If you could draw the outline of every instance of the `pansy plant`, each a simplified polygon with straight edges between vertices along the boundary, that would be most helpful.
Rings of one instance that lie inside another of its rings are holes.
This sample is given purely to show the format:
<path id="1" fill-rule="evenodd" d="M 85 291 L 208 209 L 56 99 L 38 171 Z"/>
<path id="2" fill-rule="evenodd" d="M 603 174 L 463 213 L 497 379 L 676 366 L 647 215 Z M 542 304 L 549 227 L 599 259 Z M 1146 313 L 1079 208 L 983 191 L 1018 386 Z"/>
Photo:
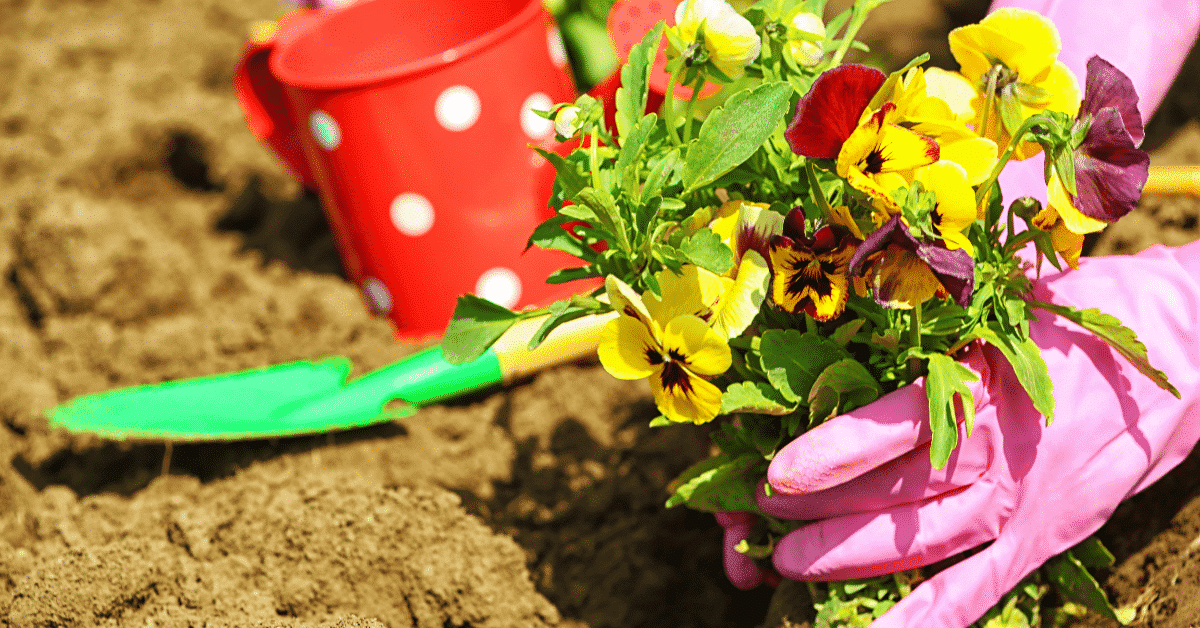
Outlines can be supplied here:
<path id="1" fill-rule="evenodd" d="M 551 275 L 550 282 L 591 281 L 592 290 L 539 310 L 511 312 L 473 296 L 463 297 L 442 346 L 454 363 L 478 357 L 515 321 L 539 317 L 544 321 L 529 345 L 535 347 L 565 321 L 616 312 L 601 334 L 598 353 L 603 368 L 618 379 L 647 379 L 660 415 L 651 425 L 719 422 L 713 434 L 721 453 L 680 476 L 670 502 L 707 510 L 756 509 L 753 497 L 768 460 L 797 433 L 924 376 L 942 384 L 927 389 L 934 466 L 946 465 L 963 422 L 970 438 L 969 371 L 953 360 L 968 343 L 991 343 L 1012 363 L 1034 406 L 1051 422 L 1056 402 L 1045 363 L 1026 331 L 1037 308 L 1067 317 L 1103 339 L 1164 388 L 1172 389 L 1132 332 L 1101 313 L 1031 300 L 1031 276 L 1041 269 L 1017 254 L 1028 245 L 1055 267 L 1076 267 L 1083 237 L 1131 211 L 1146 179 L 1148 158 L 1138 147 L 1144 134 L 1132 84 L 1122 72 L 1099 57 L 1089 61 L 1082 96 L 1075 76 L 1056 58 L 1061 44 L 1052 23 L 1028 10 L 1004 9 L 950 34 L 950 49 L 961 66 L 958 72 L 923 67 L 925 55 L 893 73 L 843 61 L 868 13 L 883 0 L 859 0 L 829 23 L 821 23 L 825 0 L 762 0 L 740 12 L 723 0 L 686 0 L 677 6 L 674 27 L 660 24 L 629 52 L 612 113 L 588 95 L 543 112 L 556 123 L 559 139 L 579 142 L 573 152 L 540 151 L 558 171 L 550 204 L 557 213 L 532 233 L 529 244 L 569 252 L 584 263 Z M 1048 204 L 1018 198 L 1006 212 L 997 178 L 1009 160 L 1045 153 Z M 671 77 L 661 111 L 646 111 L 653 58 L 665 38 Z M 760 537 L 745 551 L 762 558 L 789 524 L 764 518 Z M 707 83 L 720 84 L 712 104 L 696 107 Z M 692 88 L 686 107 L 678 106 L 671 94 L 677 85 Z"/>

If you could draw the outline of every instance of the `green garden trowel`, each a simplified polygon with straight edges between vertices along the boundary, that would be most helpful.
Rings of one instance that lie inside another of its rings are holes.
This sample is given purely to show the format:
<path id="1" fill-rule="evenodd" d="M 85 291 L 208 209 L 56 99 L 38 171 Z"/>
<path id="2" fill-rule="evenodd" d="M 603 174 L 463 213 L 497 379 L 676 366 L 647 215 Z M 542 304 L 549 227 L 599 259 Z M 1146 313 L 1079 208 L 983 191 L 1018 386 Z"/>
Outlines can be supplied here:
<path id="1" fill-rule="evenodd" d="M 115 439 L 149 439 L 175 441 L 235 440 L 303 435 L 349 429 L 402 418 L 424 406 L 495 385 L 512 382 L 546 367 L 594 355 L 602 327 L 613 315 L 584 317 L 560 326 L 535 350 L 526 349 L 528 341 L 541 322 L 541 318 L 519 322 L 479 359 L 459 365 L 449 364 L 437 345 L 349 382 L 350 360 L 340 356 L 318 361 L 299 361 L 254 370 L 163 383 L 82 396 L 49 412 L 50 426 L 78 433 L 89 433 Z"/>

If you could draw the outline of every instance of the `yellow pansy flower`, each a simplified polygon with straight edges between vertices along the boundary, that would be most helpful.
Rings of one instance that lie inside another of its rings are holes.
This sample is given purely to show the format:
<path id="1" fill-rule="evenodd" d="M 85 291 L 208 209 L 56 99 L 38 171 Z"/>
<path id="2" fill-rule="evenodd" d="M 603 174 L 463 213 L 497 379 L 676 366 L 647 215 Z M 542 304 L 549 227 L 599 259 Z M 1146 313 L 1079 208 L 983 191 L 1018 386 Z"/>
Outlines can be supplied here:
<path id="1" fill-rule="evenodd" d="M 606 291 L 613 307 L 621 314 L 606 325 L 602 332 L 598 348 L 598 355 L 605 370 L 618 379 L 632 380 L 649 378 L 653 395 L 659 411 L 670 420 L 678 422 L 706 423 L 716 417 L 720 410 L 722 392 L 707 379 L 724 373 L 732 365 L 732 354 L 726 341 L 704 321 L 692 314 L 676 314 L 682 307 L 659 301 L 653 311 L 627 284 L 610 275 L 606 280 Z M 672 317 L 665 322 L 654 315 Z"/>
<path id="2" fill-rule="evenodd" d="M 847 180 L 851 186 L 869 195 L 874 206 L 890 215 L 900 211 L 900 206 L 891 196 L 892 191 L 905 185 L 906 181 L 900 174 L 935 162 L 939 159 L 940 149 L 935 141 L 896 124 L 896 104 L 889 102 L 874 112 L 866 111 L 856 128 L 841 146 L 836 162 L 837 174 Z"/>
<path id="3" fill-rule="evenodd" d="M 949 36 L 950 49 L 961 68 L 962 75 L 973 84 L 978 94 L 971 104 L 978 113 L 973 123 L 978 134 L 1006 146 L 1019 125 L 1029 116 L 1045 111 L 1056 111 L 1074 115 L 1080 104 L 1080 90 L 1077 80 L 1067 67 L 1056 58 L 1062 46 L 1059 34 L 1051 21 L 1035 12 L 1016 8 L 1001 8 L 984 18 L 980 23 L 954 29 Z M 1033 142 L 1022 142 L 1014 153 L 1015 159 L 1024 159 L 1040 152 L 1040 146 Z"/>

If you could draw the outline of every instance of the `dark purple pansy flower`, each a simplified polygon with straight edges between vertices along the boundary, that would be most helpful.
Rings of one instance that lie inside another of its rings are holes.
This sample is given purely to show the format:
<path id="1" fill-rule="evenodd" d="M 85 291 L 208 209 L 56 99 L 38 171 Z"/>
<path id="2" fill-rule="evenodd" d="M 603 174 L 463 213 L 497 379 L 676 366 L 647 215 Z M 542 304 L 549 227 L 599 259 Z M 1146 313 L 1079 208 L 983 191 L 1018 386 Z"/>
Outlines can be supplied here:
<path id="1" fill-rule="evenodd" d="M 1074 151 L 1074 160 L 1077 194 L 1073 199 L 1075 207 L 1083 214 L 1094 219 L 1110 223 L 1130 212 L 1137 204 L 1148 175 L 1149 155 L 1138 148 L 1145 134 L 1141 117 L 1137 108 L 1138 96 L 1130 79 L 1114 66 L 1096 55 L 1088 60 L 1085 92 L 1075 124 L 1076 130 L 1086 124 L 1088 130 L 1082 142 Z"/>
<path id="2" fill-rule="evenodd" d="M 951 298 L 964 308 L 970 303 L 974 282 L 974 258 L 963 249 L 947 250 L 941 242 L 923 242 L 915 239 L 898 214 L 869 236 L 857 249 L 850 261 L 848 271 L 851 276 L 866 278 L 871 285 L 875 300 L 884 307 L 907 309 L 917 306 L 933 297 Z"/>
<path id="3" fill-rule="evenodd" d="M 795 114 L 785 132 L 785 137 L 794 152 L 805 157 L 820 159 L 833 159 L 837 157 L 842 145 L 856 128 L 862 113 L 887 78 L 880 70 L 857 64 L 845 64 L 829 70 L 818 77 L 809 90 L 798 102 Z"/>

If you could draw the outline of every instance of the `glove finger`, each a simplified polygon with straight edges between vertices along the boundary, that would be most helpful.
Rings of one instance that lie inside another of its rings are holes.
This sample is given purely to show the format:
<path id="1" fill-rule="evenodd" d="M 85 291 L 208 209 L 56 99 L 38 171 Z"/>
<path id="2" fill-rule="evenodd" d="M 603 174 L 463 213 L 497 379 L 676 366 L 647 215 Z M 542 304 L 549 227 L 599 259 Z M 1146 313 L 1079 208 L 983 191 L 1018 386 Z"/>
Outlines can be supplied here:
<path id="1" fill-rule="evenodd" d="M 842 484 L 883 464 L 901 457 L 929 443 L 932 434 L 928 425 L 928 403 L 923 380 L 918 380 L 863 407 L 832 419 L 801 435 L 785 446 L 775 455 L 768 469 L 767 480 L 778 493 L 793 495 L 818 492 Z M 980 349 L 972 346 L 964 354 L 963 363 L 978 373 L 987 369 Z M 977 408 L 984 404 L 982 379 L 969 383 Z"/>
<path id="2" fill-rule="evenodd" d="M 1026 576 L 1039 566 L 1044 560 L 1021 559 L 1004 537 L 990 546 L 939 573 L 921 584 L 873 623 L 870 628 L 908 628 L 914 626 L 933 628 L 960 628 L 970 625 L 981 617 Z"/>
<path id="3" fill-rule="evenodd" d="M 846 482 L 814 493 L 791 495 L 777 493 L 767 497 L 761 486 L 756 500 L 766 513 L 774 517 L 795 520 L 815 520 L 860 513 L 868 513 L 925 500 L 971 485 L 983 475 L 992 461 L 990 430 L 980 429 L 968 438 L 960 425 L 960 446 L 956 448 L 943 468 L 934 470 L 930 461 L 929 443 L 923 444 L 897 458 Z"/>
<path id="4" fill-rule="evenodd" d="M 740 512 L 734 513 L 720 513 L 714 513 L 718 523 L 724 527 L 724 565 L 728 579 L 736 587 L 743 590 L 754 589 L 763 582 L 765 574 L 753 559 L 739 552 L 735 548 L 742 541 L 748 538 L 754 523 L 754 517 L 749 513 Z"/>
<path id="5" fill-rule="evenodd" d="M 774 566 L 783 576 L 798 580 L 842 580 L 872 577 L 930 564 L 997 538 L 1004 513 L 1011 509 L 997 501 L 998 493 L 990 482 L 979 482 L 963 489 L 923 501 L 900 505 L 878 512 L 856 514 L 822 520 L 797 529 L 781 539 L 774 551 Z"/>

